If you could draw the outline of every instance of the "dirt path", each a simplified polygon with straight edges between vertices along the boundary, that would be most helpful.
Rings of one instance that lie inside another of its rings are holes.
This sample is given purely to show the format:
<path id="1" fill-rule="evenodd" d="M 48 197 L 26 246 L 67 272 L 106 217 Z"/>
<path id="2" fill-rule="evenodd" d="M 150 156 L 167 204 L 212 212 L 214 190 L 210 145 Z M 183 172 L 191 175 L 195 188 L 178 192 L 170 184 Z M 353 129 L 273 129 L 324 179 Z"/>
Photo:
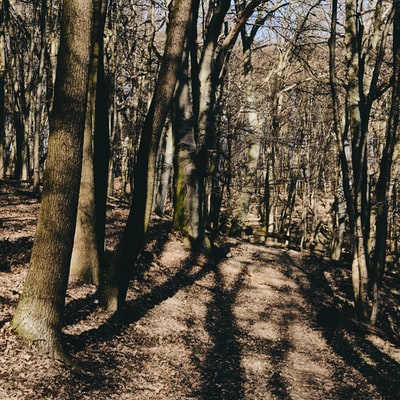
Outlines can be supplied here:
<path id="1" fill-rule="evenodd" d="M 159 220 L 150 236 L 149 242 L 140 262 L 129 292 L 128 307 L 124 314 L 116 317 L 98 309 L 94 287 L 72 283 L 68 292 L 65 326 L 65 339 L 73 357 L 80 362 L 80 366 L 72 369 L 56 363 L 21 343 L 9 332 L 9 322 L 21 291 L 27 266 L 26 257 L 10 257 L 11 266 L 0 269 L 0 400 L 22 399 L 169 400 L 195 399 L 200 400 L 336 399 L 383 400 L 400 399 L 400 347 L 389 339 L 370 332 L 364 334 L 338 314 L 326 314 L 335 305 L 346 311 L 348 278 L 346 269 L 302 258 L 299 253 L 236 241 L 228 242 L 228 256 L 216 264 L 187 252 L 179 238 L 168 233 L 168 223 Z M 31 238 L 23 236 L 23 228 L 15 239 L 20 243 L 30 242 Z M 15 251 L 11 232 L 7 240 L 8 251 Z M 29 254 L 29 246 L 21 248 Z"/>

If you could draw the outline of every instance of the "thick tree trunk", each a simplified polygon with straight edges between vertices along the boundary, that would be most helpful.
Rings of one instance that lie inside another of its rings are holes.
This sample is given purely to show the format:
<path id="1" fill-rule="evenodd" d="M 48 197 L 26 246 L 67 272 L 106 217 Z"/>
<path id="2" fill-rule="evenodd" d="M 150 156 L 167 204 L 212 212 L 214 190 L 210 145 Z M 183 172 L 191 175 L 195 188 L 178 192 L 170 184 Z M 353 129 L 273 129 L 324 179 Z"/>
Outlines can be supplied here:
<path id="1" fill-rule="evenodd" d="M 365 319 L 367 315 L 368 283 L 368 256 L 367 243 L 365 239 L 366 227 L 365 209 L 366 177 L 366 128 L 368 121 L 368 116 L 363 108 L 364 104 L 362 99 L 363 89 L 360 83 L 360 72 L 359 56 L 360 52 L 359 43 L 359 35 L 357 19 L 357 2 L 350 0 L 346 0 L 345 42 L 346 46 L 347 75 L 348 81 L 346 89 L 347 111 L 348 122 L 345 128 L 346 132 L 342 137 L 349 135 L 351 142 L 351 151 L 346 140 L 342 140 L 345 144 L 343 148 L 346 167 L 343 171 L 344 185 L 350 224 L 352 225 L 353 247 L 352 277 L 355 306 L 357 313 L 361 319 Z"/>
<path id="2" fill-rule="evenodd" d="M 96 233 L 95 191 L 94 180 L 93 158 L 92 121 L 92 107 L 88 104 L 84 136 L 83 151 L 82 170 L 78 205 L 76 226 L 73 249 L 71 259 L 70 272 L 71 278 L 80 280 L 87 283 L 99 284 L 99 257 Z M 89 103 L 93 102 L 89 98 Z"/>
<path id="3" fill-rule="evenodd" d="M 61 25 L 61 41 L 55 91 L 54 108 L 50 118 L 50 131 L 42 200 L 30 264 L 22 295 L 12 322 L 12 331 L 22 338 L 37 345 L 43 351 L 63 360 L 67 360 L 61 338 L 61 328 L 75 226 L 81 168 L 82 150 L 91 49 L 91 31 L 93 6 L 91 2 L 82 2 L 78 0 L 65 0 L 63 4 L 63 15 Z"/>
<path id="4" fill-rule="evenodd" d="M 96 137 L 95 126 L 99 129 L 100 123 L 94 120 L 101 117 L 101 123 L 107 127 L 106 119 L 108 112 L 106 99 L 101 95 L 98 103 L 98 91 L 104 91 L 104 85 L 101 80 L 104 73 L 103 66 L 103 38 L 106 5 L 106 1 L 96 0 L 94 15 L 94 33 L 93 60 L 90 85 L 85 127 L 83 150 L 82 172 L 78 208 L 75 236 L 70 268 L 71 276 L 84 282 L 99 285 L 101 272 L 102 258 L 104 254 L 104 236 L 97 222 L 97 217 L 101 218 L 103 211 L 105 214 L 105 208 L 102 204 L 105 200 L 104 189 L 98 192 L 98 199 L 96 195 L 94 161 L 94 150 L 93 137 Z M 108 164 L 107 153 L 103 154 L 105 167 L 98 164 L 101 168 L 100 173 L 106 174 Z M 104 210 L 100 213 L 95 209 L 98 204 Z M 107 135 L 107 133 L 102 132 L 97 134 L 103 140 L 102 136 Z M 96 111 L 97 107 L 101 108 L 101 114 Z M 102 149 L 106 151 L 106 146 Z M 100 234 L 100 239 L 96 236 Z"/>
<path id="5" fill-rule="evenodd" d="M 244 80 L 245 84 L 246 104 L 246 110 L 247 118 L 252 137 L 249 141 L 249 145 L 247 157 L 247 161 L 243 187 L 241 189 L 238 206 L 236 208 L 232 222 L 230 234 L 234 236 L 238 236 L 244 227 L 247 219 L 250 206 L 251 198 L 255 191 L 260 154 L 261 144 L 260 146 L 261 130 L 261 126 L 257 112 L 257 108 L 255 100 L 255 91 L 253 77 L 252 54 L 252 38 L 247 38 L 243 32 L 242 35 Z"/>
<path id="6" fill-rule="evenodd" d="M 199 194 L 199 172 L 196 165 L 197 153 L 197 147 L 193 125 L 193 118 L 190 99 L 188 75 L 188 60 L 186 55 L 183 61 L 175 98 L 173 117 L 173 129 L 175 153 L 174 162 L 174 208 L 173 225 L 174 229 L 182 232 L 188 239 L 188 243 L 189 247 L 194 246 L 203 241 L 203 232 L 201 224 L 201 212 Z"/>
<path id="7" fill-rule="evenodd" d="M 112 310 L 120 309 L 124 304 L 134 264 L 142 248 L 147 230 L 151 213 L 156 166 L 156 159 L 160 138 L 166 117 L 170 109 L 181 61 L 187 31 L 189 24 L 192 5 L 192 0 L 173 0 L 170 18 L 167 30 L 167 37 L 164 54 L 153 98 L 144 125 L 137 160 L 137 167 L 135 171 L 134 189 L 131 208 L 127 223 L 123 234 L 118 244 L 105 277 L 105 281 L 100 290 L 100 298 L 107 309 Z"/>

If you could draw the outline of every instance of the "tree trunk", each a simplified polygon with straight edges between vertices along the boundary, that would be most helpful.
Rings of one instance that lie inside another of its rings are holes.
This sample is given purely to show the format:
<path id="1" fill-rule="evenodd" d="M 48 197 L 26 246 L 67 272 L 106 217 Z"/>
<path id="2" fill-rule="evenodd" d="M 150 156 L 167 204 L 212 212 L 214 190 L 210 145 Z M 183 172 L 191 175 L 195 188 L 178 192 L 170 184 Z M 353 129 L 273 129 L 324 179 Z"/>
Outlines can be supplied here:
<path id="1" fill-rule="evenodd" d="M 203 241 L 203 231 L 201 225 L 201 214 L 199 194 L 199 172 L 196 165 L 197 153 L 197 145 L 193 125 L 193 117 L 190 99 L 188 75 L 188 58 L 186 54 L 183 61 L 176 92 L 173 116 L 173 127 L 175 154 L 174 175 L 174 205 L 173 228 L 180 231 L 187 237 L 188 241 L 187 245 L 190 247 L 194 246 Z"/>
<path id="2" fill-rule="evenodd" d="M 97 90 L 104 90 L 103 86 L 98 87 L 100 74 L 104 74 L 102 66 L 103 51 L 102 46 L 102 40 L 104 29 L 106 2 L 98 0 L 95 3 L 94 20 L 94 33 L 93 60 L 86 118 L 83 149 L 82 171 L 74 245 L 71 260 L 71 266 L 70 270 L 71 276 L 84 282 L 99 285 L 101 273 L 100 269 L 101 259 L 104 254 L 104 247 L 100 245 L 104 243 L 104 237 L 97 223 L 97 217 L 101 218 L 102 214 L 105 210 L 105 205 L 101 206 L 103 211 L 98 213 L 96 209 L 96 204 L 102 204 L 105 200 L 104 189 L 98 193 L 99 197 L 96 197 L 94 162 L 94 148 L 93 141 L 96 116 L 102 119 L 101 123 L 107 125 L 105 120 L 108 114 L 106 99 L 100 96 L 101 103 L 97 102 Z M 103 154 L 104 162 L 108 168 L 107 154 Z M 96 112 L 97 105 L 101 108 L 102 113 Z M 101 173 L 107 174 L 106 168 L 102 167 Z M 100 240 L 96 234 L 101 234 Z M 100 136 L 107 135 L 101 132 Z M 98 129 L 100 124 L 96 123 Z"/>
<path id="3" fill-rule="evenodd" d="M 40 27 L 40 32 L 41 36 L 40 41 L 40 49 L 39 76 L 36 83 L 37 84 L 36 93 L 36 99 L 35 104 L 32 110 L 30 110 L 33 118 L 34 127 L 33 138 L 34 140 L 32 152 L 33 176 L 33 191 L 38 198 L 40 195 L 41 169 L 40 160 L 41 134 L 42 128 L 43 112 L 46 106 L 45 97 L 44 95 L 46 91 L 45 82 L 42 76 L 45 76 L 46 66 L 46 30 L 48 13 L 47 12 L 47 0 L 41 0 L 38 16 Z"/>
<path id="4" fill-rule="evenodd" d="M 160 138 L 166 117 L 170 109 L 181 62 L 186 34 L 189 24 L 192 4 L 192 0 L 173 0 L 169 24 L 167 30 L 167 37 L 164 54 L 154 94 L 144 125 L 139 149 L 137 157 L 137 166 L 135 170 L 134 189 L 131 208 L 125 229 L 116 249 L 105 277 L 105 282 L 99 291 L 102 302 L 108 310 L 116 310 L 121 308 L 124 304 L 134 264 L 142 248 L 149 223 L 153 194 L 156 165 L 156 159 Z"/>
<path id="5" fill-rule="evenodd" d="M 71 259 L 70 272 L 71 278 L 80 280 L 87 283 L 99 284 L 99 257 L 96 230 L 95 195 L 93 162 L 92 117 L 92 112 L 94 104 L 94 94 L 92 90 L 89 96 L 84 135 L 82 168 L 77 216 L 73 249 Z"/>
<path id="6" fill-rule="evenodd" d="M 258 167 L 259 163 L 261 144 L 260 146 L 261 130 L 261 126 L 256 109 L 254 81 L 253 80 L 252 51 L 251 47 L 254 37 L 247 37 L 242 29 L 243 62 L 246 102 L 246 112 L 249 126 L 251 133 L 248 141 L 249 143 L 246 168 L 244 180 L 244 185 L 241 189 L 239 199 L 239 203 L 235 211 L 230 232 L 232 236 L 239 236 L 245 224 L 247 219 L 250 206 L 251 198 L 255 191 Z"/>
<path id="7" fill-rule="evenodd" d="M 198 155 L 199 153 L 198 165 L 200 176 L 199 192 L 200 204 L 198 221 L 200 222 L 199 231 L 199 236 L 197 246 L 205 252 L 210 254 L 211 250 L 210 242 L 205 233 L 205 225 L 209 218 L 209 199 L 212 193 L 213 177 L 217 170 L 215 162 L 217 158 L 216 149 L 218 139 L 215 127 L 215 111 L 216 101 L 219 89 L 219 80 L 225 58 L 221 56 L 219 65 L 217 62 L 218 51 L 218 40 L 220 36 L 225 17 L 230 7 L 230 1 L 222 0 L 212 11 L 212 17 L 207 27 L 207 31 L 199 66 L 198 73 L 199 93 L 193 93 L 194 97 L 198 96 L 198 101 L 193 102 L 200 108 L 194 110 L 195 125 L 198 130 Z"/>
<path id="8" fill-rule="evenodd" d="M 336 139 L 342 166 L 344 171 L 347 171 L 346 162 L 341 138 L 339 114 L 339 107 L 336 77 L 337 77 L 336 62 L 336 48 L 337 26 L 337 0 L 332 0 L 332 6 L 330 38 L 328 42 L 329 50 L 329 78 L 332 104 L 333 118 L 333 130 L 336 136 Z M 334 227 L 333 238 L 331 248 L 331 258 L 334 260 L 340 260 L 342 253 L 342 247 L 344 239 L 346 211 L 346 191 L 347 193 L 347 198 L 350 199 L 348 180 L 338 178 L 339 180 L 337 186 L 344 185 L 345 189 L 341 188 L 338 188 L 339 194 L 335 195 L 334 210 Z"/>
<path id="9" fill-rule="evenodd" d="M 388 230 L 388 207 L 390 192 L 391 174 L 394 149 L 399 137 L 398 131 L 400 107 L 400 4 L 400 0 L 394 1 L 393 46 L 393 82 L 390 111 L 386 131 L 386 138 L 385 145 L 380 165 L 379 177 L 376 188 L 376 201 L 377 205 L 376 220 L 376 234 L 375 249 L 372 280 L 373 298 L 373 302 L 370 323 L 375 324 L 378 316 L 379 296 L 383 278 L 386 260 L 386 246 Z"/>
<path id="10" fill-rule="evenodd" d="M 368 164 L 367 139 L 371 108 L 379 93 L 378 78 L 383 60 L 385 43 L 388 36 L 388 26 L 383 26 L 383 16 L 388 16 L 382 6 L 382 2 L 378 1 L 374 10 L 373 22 L 368 37 L 364 33 L 358 1 L 346 0 L 345 29 L 346 62 L 347 66 L 346 103 L 346 120 L 341 138 L 340 151 L 342 165 L 343 185 L 346 200 L 352 238 L 353 255 L 352 272 L 355 307 L 359 317 L 364 320 L 368 318 L 368 292 L 371 268 L 369 249 L 371 241 L 371 211 L 370 182 L 368 178 Z M 365 69 L 369 66 L 368 62 L 374 65 L 367 74 Z M 366 50 L 361 47 L 365 41 Z M 373 64 L 371 58 L 375 56 Z"/>
<path id="11" fill-rule="evenodd" d="M 80 181 L 82 150 L 91 49 L 91 33 L 93 6 L 91 2 L 82 2 L 78 0 L 64 0 L 61 26 L 61 39 L 55 91 L 54 108 L 50 118 L 50 133 L 42 199 L 29 269 L 24 286 L 23 292 L 12 322 L 13 332 L 24 339 L 37 345 L 40 350 L 62 360 L 68 360 L 61 338 L 61 328 L 74 234 Z"/>
<path id="12" fill-rule="evenodd" d="M 0 180 L 4 180 L 6 175 L 5 172 L 6 167 L 5 164 L 5 153 L 4 155 L 5 147 L 5 104 L 5 63 L 5 33 L 4 28 L 5 24 L 4 17 L 4 7 L 3 0 L 0 0 Z"/>
<path id="13" fill-rule="evenodd" d="M 343 146 L 342 166 L 346 199 L 352 233 L 352 246 L 353 250 L 352 273 L 353 292 L 356 311 L 360 319 L 365 319 L 367 312 L 368 283 L 367 252 L 364 231 L 364 219 L 361 215 L 365 189 L 366 155 L 366 138 L 362 120 L 364 116 L 361 111 L 361 98 L 362 88 L 359 81 L 360 73 L 359 56 L 360 52 L 359 43 L 359 34 L 357 22 L 357 2 L 346 0 L 345 35 L 347 70 L 348 83 L 346 89 L 347 111 L 347 121 L 342 138 Z M 343 168 L 344 162 L 347 168 Z M 351 149 L 349 141 L 351 139 Z"/>
<path id="14" fill-rule="evenodd" d="M 168 195 L 173 168 L 174 149 L 173 140 L 172 126 L 170 125 L 165 135 L 165 145 L 164 151 L 162 155 L 160 180 L 154 207 L 155 211 L 158 215 L 163 216 L 165 212 L 165 207 Z"/>
<path id="15" fill-rule="evenodd" d="M 108 0 L 100 0 L 101 5 L 99 26 L 97 30 L 99 51 L 97 73 L 96 101 L 94 121 L 94 152 L 93 156 L 94 170 L 95 204 L 96 237 L 97 241 L 99 260 L 99 268 L 100 272 L 99 279 L 99 285 L 103 278 L 105 266 L 105 234 L 108 182 L 108 175 L 110 159 L 109 108 L 109 97 L 108 88 L 105 75 L 104 60 L 104 30 Z"/>
<path id="16" fill-rule="evenodd" d="M 333 207 L 334 219 L 333 227 L 334 226 L 332 245 L 331 243 L 331 260 L 340 260 L 342 255 L 342 250 L 344 239 L 346 223 L 346 201 L 344 197 L 342 188 L 338 186 L 337 191 L 339 192 L 335 195 L 335 199 Z"/>
<path id="17" fill-rule="evenodd" d="M 200 196 L 203 214 L 202 218 L 205 222 L 210 222 L 210 199 L 214 196 L 213 189 L 218 182 L 219 158 L 218 150 L 219 142 L 218 131 L 215 127 L 215 120 L 218 98 L 222 99 L 223 86 L 221 84 L 226 71 L 224 67 L 229 58 L 230 52 L 242 28 L 254 10 L 262 1 L 253 0 L 243 9 L 237 17 L 234 25 L 226 35 L 220 46 L 218 46 L 219 37 L 224 23 L 224 19 L 230 8 L 230 1 L 223 0 L 217 6 L 207 28 L 206 38 L 200 63 L 199 74 L 200 96 L 198 113 L 195 112 L 199 134 L 200 151 L 199 166 L 204 175 L 200 187 Z M 204 241 L 203 250 L 208 252 L 212 250 L 210 245 Z M 207 239 L 205 233 L 203 237 Z"/>

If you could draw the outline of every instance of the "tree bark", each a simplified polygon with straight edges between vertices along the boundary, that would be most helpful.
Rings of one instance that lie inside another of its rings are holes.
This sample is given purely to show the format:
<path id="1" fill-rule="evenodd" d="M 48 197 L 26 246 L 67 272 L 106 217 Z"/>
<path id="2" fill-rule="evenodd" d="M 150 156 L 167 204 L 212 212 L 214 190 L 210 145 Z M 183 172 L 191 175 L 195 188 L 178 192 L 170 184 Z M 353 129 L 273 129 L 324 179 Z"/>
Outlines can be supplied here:
<path id="1" fill-rule="evenodd" d="M 61 27 L 61 40 L 55 89 L 54 108 L 50 118 L 50 133 L 42 199 L 29 269 L 19 303 L 12 322 L 12 331 L 22 338 L 37 345 L 40 350 L 64 361 L 68 361 L 61 337 L 62 321 L 76 218 L 81 168 L 83 138 L 91 52 L 91 34 L 93 6 L 91 2 L 82 2 L 78 0 L 64 0 Z"/>
<path id="2" fill-rule="evenodd" d="M 193 116 L 190 98 L 188 74 L 188 56 L 186 52 L 183 60 L 175 97 L 173 117 L 173 128 L 175 155 L 174 160 L 174 205 L 173 228 L 183 233 L 188 240 L 188 247 L 196 246 L 199 241 L 202 241 L 201 214 L 199 191 L 200 178 L 196 163 L 197 155 L 198 150 L 193 127 Z"/>
<path id="3" fill-rule="evenodd" d="M 364 129 L 365 123 L 365 115 L 362 115 L 362 103 L 361 94 L 363 89 L 360 85 L 359 79 L 360 75 L 359 54 L 360 54 L 357 9 L 358 2 L 351 0 L 346 0 L 345 38 L 346 50 L 348 83 L 346 89 L 348 123 L 346 127 L 350 136 L 351 144 L 351 151 L 344 151 L 351 174 L 350 181 L 345 183 L 345 186 L 351 186 L 351 198 L 347 198 L 348 209 L 350 222 L 353 227 L 353 246 L 352 277 L 355 306 L 358 314 L 362 319 L 366 319 L 367 311 L 368 281 L 367 254 L 364 231 L 362 211 L 366 181 L 366 133 Z M 346 143 L 347 149 L 350 149 Z"/>
<path id="4" fill-rule="evenodd" d="M 165 207 L 169 190 L 173 167 L 174 149 L 172 128 L 170 125 L 165 135 L 165 144 L 161 163 L 162 163 L 160 176 L 160 180 L 154 207 L 156 214 L 163 216 L 165 212 Z"/>
<path id="5" fill-rule="evenodd" d="M 99 258 L 99 285 L 104 277 L 105 262 L 105 234 L 109 167 L 110 161 L 110 141 L 109 118 L 110 113 L 109 108 L 109 97 L 108 86 L 106 81 L 104 61 L 104 30 L 106 19 L 106 15 L 108 0 L 101 0 L 99 5 L 101 5 L 99 27 L 97 31 L 99 52 L 97 72 L 96 101 L 94 120 L 94 132 L 93 151 L 95 202 L 95 211 L 96 235 Z"/>
<path id="6" fill-rule="evenodd" d="M 4 28 L 5 24 L 4 15 L 4 7 L 3 0 L 0 0 L 0 180 L 3 180 L 5 177 L 6 168 L 5 163 L 5 153 L 4 155 L 5 147 L 5 94 L 5 72 L 6 68 L 5 63 L 5 33 Z"/>
<path id="7" fill-rule="evenodd" d="M 95 173 L 97 173 L 97 183 L 99 184 L 100 172 L 104 178 L 107 175 L 108 160 L 107 153 L 107 143 L 101 147 L 97 146 L 96 151 L 103 150 L 102 158 L 105 160 L 100 164 L 100 156 L 96 157 L 97 165 L 101 168 L 99 172 L 95 171 L 94 158 L 95 160 L 93 138 L 107 141 L 107 120 L 108 111 L 107 106 L 107 100 L 102 93 L 105 85 L 102 81 L 104 73 L 103 66 L 103 39 L 106 5 L 106 1 L 96 0 L 94 14 L 93 45 L 93 60 L 86 118 L 83 149 L 83 155 L 81 181 L 74 244 L 71 260 L 71 266 L 70 270 L 71 276 L 84 282 L 99 285 L 101 272 L 102 259 L 104 252 L 104 221 L 101 229 L 96 218 L 106 219 L 102 216 L 105 211 L 105 197 L 103 181 L 103 189 L 98 191 L 96 197 Z M 96 134 L 95 128 L 104 130 Z M 101 118 L 101 123 L 96 122 L 96 118 Z M 103 210 L 98 212 L 96 206 L 98 206 Z M 97 107 L 101 108 L 101 113 L 97 111 Z"/>
<path id="8" fill-rule="evenodd" d="M 345 174 L 346 179 L 340 179 L 339 185 L 345 186 L 339 189 L 339 194 L 335 195 L 334 212 L 334 227 L 333 238 L 331 248 L 331 258 L 334 260 L 340 260 L 342 253 L 342 247 L 344 239 L 346 210 L 346 197 L 350 198 L 349 188 L 347 176 L 347 166 L 341 138 L 341 126 L 337 85 L 336 55 L 337 21 L 337 0 L 333 0 L 332 5 L 330 35 L 328 43 L 329 51 L 329 80 L 332 104 L 333 124 L 333 130 L 336 136 L 336 140 L 339 152 L 339 155 L 343 171 L 342 174 Z"/>

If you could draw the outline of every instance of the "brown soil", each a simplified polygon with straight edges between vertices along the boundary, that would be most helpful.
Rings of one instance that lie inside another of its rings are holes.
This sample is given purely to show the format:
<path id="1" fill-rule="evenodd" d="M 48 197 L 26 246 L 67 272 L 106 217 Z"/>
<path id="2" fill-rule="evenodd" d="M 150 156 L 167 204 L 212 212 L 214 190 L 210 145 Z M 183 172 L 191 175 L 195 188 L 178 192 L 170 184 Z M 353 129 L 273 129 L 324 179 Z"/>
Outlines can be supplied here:
<path id="1" fill-rule="evenodd" d="M 23 399 L 82 399 L 177 400 L 181 399 L 216 400 L 319 399 L 400 399 L 400 365 L 399 322 L 400 301 L 399 269 L 388 271 L 381 318 L 376 329 L 368 329 L 353 319 L 349 267 L 344 263 L 334 263 L 293 252 L 231 239 L 223 243 L 224 257 L 213 261 L 189 252 L 178 236 L 169 233 L 169 222 L 162 219 L 155 220 L 130 288 L 127 308 L 123 315 L 113 316 L 98 308 L 94 287 L 75 283 L 68 289 L 64 335 L 70 352 L 80 367 L 66 367 L 41 354 L 12 335 L 9 324 L 21 292 L 28 265 L 37 212 L 39 205 L 27 186 L 0 182 L 0 400 Z M 115 244 L 127 213 L 126 208 L 109 206 L 108 245 L 110 251 Z"/>

